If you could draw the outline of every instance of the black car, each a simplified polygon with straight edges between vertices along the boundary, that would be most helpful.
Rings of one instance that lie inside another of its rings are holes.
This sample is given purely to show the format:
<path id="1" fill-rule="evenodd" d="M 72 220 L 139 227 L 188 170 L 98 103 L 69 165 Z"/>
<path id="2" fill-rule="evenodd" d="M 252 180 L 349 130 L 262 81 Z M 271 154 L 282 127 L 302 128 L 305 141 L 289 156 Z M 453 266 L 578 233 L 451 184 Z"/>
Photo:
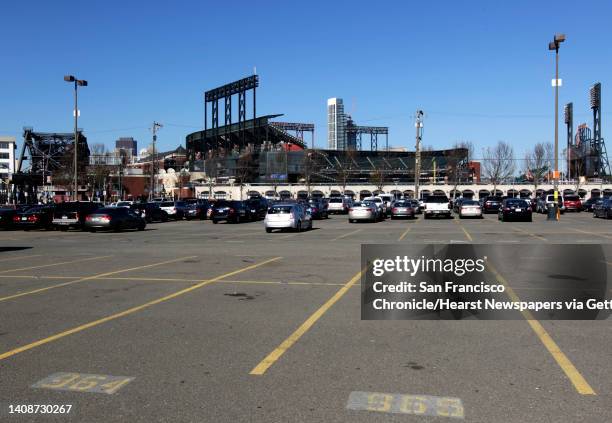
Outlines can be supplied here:
<path id="1" fill-rule="evenodd" d="M 141 217 L 144 218 L 147 223 L 158 222 L 165 222 L 169 219 L 168 215 L 165 211 L 161 209 L 158 203 L 133 203 L 129 208 L 136 213 Z"/>
<path id="2" fill-rule="evenodd" d="M 109 207 L 98 209 L 85 217 L 84 230 L 88 230 L 92 232 L 99 230 L 107 230 L 120 231 L 126 229 L 136 229 L 140 231 L 144 230 L 146 226 L 146 221 L 132 209 L 123 207 Z"/>
<path id="3" fill-rule="evenodd" d="M 238 223 L 250 220 L 250 211 L 246 205 L 246 203 L 242 201 L 236 201 L 218 200 L 212 208 L 211 218 L 212 222 L 216 224 L 221 221 L 225 221 L 234 223 Z"/>
<path id="4" fill-rule="evenodd" d="M 489 196 L 483 201 L 483 205 L 482 208 L 484 213 L 497 213 L 499 210 L 502 204 L 503 198 L 499 196 Z"/>
<path id="5" fill-rule="evenodd" d="M 263 198 L 252 198 L 246 201 L 246 205 L 248 209 L 251 220 L 260 220 L 264 219 L 267 213 L 268 207 L 269 205 L 267 200 Z"/>
<path id="6" fill-rule="evenodd" d="M 18 229 L 30 230 L 31 229 L 45 229 L 47 230 L 52 229 L 52 225 L 54 209 L 54 205 L 35 205 L 21 212 L 16 213 L 13 217 L 13 224 Z"/>
<path id="7" fill-rule="evenodd" d="M 321 219 L 325 218 L 325 219 L 329 218 L 328 210 L 327 206 L 323 200 L 317 199 L 312 199 L 307 202 L 306 209 L 310 212 L 312 219 Z"/>
<path id="8" fill-rule="evenodd" d="M 596 202 L 599 198 L 597 197 L 591 197 L 584 202 L 582 206 L 584 211 L 593 211 L 593 207 Z"/>
<path id="9" fill-rule="evenodd" d="M 612 217 L 612 198 L 601 198 L 596 201 L 592 208 L 593 212 L 593 217 L 597 218 L 598 217 L 609 219 Z"/>
<path id="10" fill-rule="evenodd" d="M 72 227 L 75 228 L 82 229 L 85 222 L 86 216 L 103 207 L 101 203 L 78 201 L 76 202 L 68 202 L 56 204 L 52 222 L 53 226 L 61 230 L 67 230 Z"/>
<path id="11" fill-rule="evenodd" d="M 509 198 L 504 200 L 499 208 L 498 215 L 498 219 L 502 221 L 517 220 L 524 220 L 530 222 L 532 221 L 532 209 L 530 203 L 524 200 L 516 198 Z"/>
<path id="12" fill-rule="evenodd" d="M 185 212 L 185 219 L 188 220 L 196 219 L 203 220 L 207 218 L 207 210 L 211 207 L 211 203 L 207 200 L 198 200 L 194 202 L 187 202 L 188 206 Z"/>
<path id="13" fill-rule="evenodd" d="M 19 212 L 15 208 L 9 207 L 11 208 L 0 208 L 0 228 L 5 230 L 13 228 L 13 217 Z"/>

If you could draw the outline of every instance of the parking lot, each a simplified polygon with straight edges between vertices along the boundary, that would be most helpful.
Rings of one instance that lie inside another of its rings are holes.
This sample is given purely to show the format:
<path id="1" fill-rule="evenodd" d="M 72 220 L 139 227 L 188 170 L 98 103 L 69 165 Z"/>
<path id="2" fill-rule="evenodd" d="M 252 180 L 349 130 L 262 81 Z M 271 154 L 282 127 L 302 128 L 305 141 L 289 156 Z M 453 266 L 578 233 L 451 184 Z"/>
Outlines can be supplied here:
<path id="1" fill-rule="evenodd" d="M 607 421 L 612 393 L 612 369 L 609 359 L 612 328 L 607 321 L 360 321 L 360 244 L 373 243 L 610 243 L 612 230 L 608 221 L 593 218 L 591 213 L 565 214 L 559 222 L 547 222 L 545 215 L 533 215 L 534 222 L 499 222 L 496 215 L 485 215 L 484 219 L 418 219 L 349 224 L 346 215 L 315 221 L 313 231 L 265 233 L 262 222 L 214 225 L 209 221 L 182 221 L 149 224 L 144 232 L 103 233 L 39 231 L 0 231 L 0 416 L 2 421 L 149 422 L 243 421 L 256 422 L 414 422 L 447 421 L 457 410 L 439 409 L 436 416 L 426 416 L 414 409 L 410 415 L 348 409 L 347 402 L 353 391 L 461 399 L 463 419 L 473 422 L 571 421 Z M 71 404 L 69 414 L 41 415 L 9 414 L 10 404 Z M 503 274 L 511 285 L 513 275 Z"/>

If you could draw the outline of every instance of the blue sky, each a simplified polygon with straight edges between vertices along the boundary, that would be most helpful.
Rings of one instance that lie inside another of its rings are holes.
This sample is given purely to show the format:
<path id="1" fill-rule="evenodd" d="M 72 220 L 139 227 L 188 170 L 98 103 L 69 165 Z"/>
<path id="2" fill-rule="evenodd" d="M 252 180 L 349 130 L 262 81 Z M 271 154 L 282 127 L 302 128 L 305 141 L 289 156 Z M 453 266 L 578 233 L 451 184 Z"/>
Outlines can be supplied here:
<path id="1" fill-rule="evenodd" d="M 149 143 L 152 120 L 166 124 L 159 134 L 160 149 L 184 144 L 186 134 L 203 127 L 203 91 L 251 74 L 255 65 L 260 76 L 257 114 L 285 113 L 283 120 L 316 123 L 316 147 L 326 147 L 326 98 L 343 97 L 346 109 L 360 125 L 390 126 L 390 145 L 414 148 L 413 112 L 418 108 L 425 110 L 424 144 L 443 149 L 461 139 L 474 142 L 479 157 L 482 147 L 504 140 L 514 144 L 517 157 L 536 142 L 553 140 L 554 93 L 550 81 L 554 76 L 554 55 L 546 49 L 555 31 L 568 35 L 560 56 L 561 79 L 560 106 L 573 100 L 576 122 L 591 121 L 587 90 L 596 81 L 602 82 L 604 138 L 610 113 L 605 113 L 612 65 L 610 50 L 612 4 L 604 1 L 560 2 L 513 1 L 509 2 L 467 1 L 410 2 L 406 1 L 296 2 L 266 1 L 80 2 L 6 2 L 2 5 L 0 88 L 0 134 L 20 137 L 22 126 L 31 126 L 40 131 L 70 131 L 72 127 L 72 92 L 62 75 L 71 73 L 91 83 L 80 92 L 81 121 L 90 143 L 102 142 L 110 147 L 119 136 L 134 136 L 141 147 Z"/>

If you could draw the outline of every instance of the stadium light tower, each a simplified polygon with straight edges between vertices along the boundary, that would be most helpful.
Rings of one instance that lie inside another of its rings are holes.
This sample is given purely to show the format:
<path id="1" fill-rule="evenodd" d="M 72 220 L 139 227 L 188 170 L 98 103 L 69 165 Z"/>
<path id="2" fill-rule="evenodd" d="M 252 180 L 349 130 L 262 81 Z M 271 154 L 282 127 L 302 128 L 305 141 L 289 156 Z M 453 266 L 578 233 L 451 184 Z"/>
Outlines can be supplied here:
<path id="1" fill-rule="evenodd" d="M 78 86 L 88 86 L 88 82 L 85 80 L 78 80 L 75 76 L 71 75 L 64 76 L 64 81 L 75 84 L 74 85 L 74 153 L 74 201 L 78 201 L 78 128 L 78 114 L 79 116 L 78 107 Z"/>
<path id="2" fill-rule="evenodd" d="M 555 118 L 554 141 L 554 171 L 553 175 L 554 191 L 554 204 L 552 210 L 549 211 L 548 220 L 553 220 L 558 221 L 560 218 L 560 211 L 558 203 L 559 193 L 558 194 L 559 186 L 558 152 L 558 90 L 561 83 L 560 82 L 558 73 L 559 55 L 559 48 L 561 43 L 565 41 L 566 38 L 564 34 L 556 34 L 552 42 L 549 42 L 548 49 L 555 52 L 555 78 L 552 85 L 555 87 Z"/>

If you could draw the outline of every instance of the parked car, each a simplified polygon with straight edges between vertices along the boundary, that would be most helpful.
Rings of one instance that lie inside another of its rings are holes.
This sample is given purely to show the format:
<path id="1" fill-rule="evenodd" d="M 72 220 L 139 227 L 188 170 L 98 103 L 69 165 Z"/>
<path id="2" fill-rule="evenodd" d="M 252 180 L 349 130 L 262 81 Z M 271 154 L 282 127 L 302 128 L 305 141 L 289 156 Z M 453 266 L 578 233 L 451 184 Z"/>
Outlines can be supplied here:
<path id="1" fill-rule="evenodd" d="M 353 203 L 353 201 L 348 198 L 342 197 L 333 197 L 329 199 L 328 206 L 328 214 L 348 214 L 349 210 Z"/>
<path id="2" fill-rule="evenodd" d="M 458 210 L 458 214 L 460 219 L 467 217 L 474 217 L 483 218 L 482 209 L 479 202 L 475 200 L 465 199 L 461 201 Z"/>
<path id="3" fill-rule="evenodd" d="M 236 223 L 238 223 L 250 220 L 250 213 L 246 205 L 243 201 L 238 201 L 218 200 L 212 208 L 211 218 L 212 222 L 216 224 L 221 221 Z"/>
<path id="4" fill-rule="evenodd" d="M 10 229 L 12 228 L 14 224 L 13 222 L 13 218 L 16 214 L 18 212 L 15 208 L 11 207 L 6 207 L 8 208 L 0 208 L 0 228 L 5 230 Z"/>
<path id="5" fill-rule="evenodd" d="M 563 198 L 563 203 L 565 211 L 569 211 L 580 212 L 582 211 L 582 203 L 580 197 L 577 195 L 565 195 Z"/>
<path id="6" fill-rule="evenodd" d="M 612 217 L 612 198 L 606 197 L 608 198 L 601 198 L 596 201 L 592 208 L 593 210 L 593 217 L 595 218 L 599 217 L 609 219 Z"/>
<path id="7" fill-rule="evenodd" d="M 545 194 L 538 198 L 536 212 L 541 213 L 547 213 L 549 208 L 554 204 L 554 194 Z M 565 210 L 563 196 L 559 195 L 557 200 L 560 211 L 563 214 Z"/>
<path id="8" fill-rule="evenodd" d="M 500 196 L 489 196 L 484 199 L 483 203 L 482 208 L 483 213 L 497 213 L 499 210 L 503 200 L 504 199 Z"/>
<path id="9" fill-rule="evenodd" d="M 502 221 L 517 220 L 523 220 L 531 222 L 532 220 L 532 210 L 530 204 L 526 201 L 521 199 L 515 198 L 509 198 L 504 200 L 498 212 L 498 219 Z"/>
<path id="10" fill-rule="evenodd" d="M 248 200 L 247 199 L 246 203 L 249 213 L 250 220 L 254 221 L 264 219 L 267 213 L 268 207 L 268 201 L 263 198 L 252 198 Z"/>
<path id="11" fill-rule="evenodd" d="M 211 205 L 208 200 L 199 200 L 193 203 L 189 203 L 185 211 L 185 219 L 188 220 L 196 219 L 203 220 L 207 219 L 207 211 Z"/>
<path id="12" fill-rule="evenodd" d="M 317 199 L 309 199 L 307 206 L 307 211 L 309 211 L 311 215 L 312 219 L 318 219 L 329 218 L 328 210 L 327 206 L 323 200 Z"/>
<path id="13" fill-rule="evenodd" d="M 441 216 L 449 218 L 451 217 L 451 206 L 449 200 L 446 196 L 442 195 L 430 195 L 424 199 L 424 218 L 427 219 L 433 216 Z"/>
<path id="14" fill-rule="evenodd" d="M 121 207 L 130 208 L 130 207 L 133 203 L 133 201 L 117 201 L 119 202 L 115 203 L 115 207 Z"/>
<path id="15" fill-rule="evenodd" d="M 151 223 L 156 221 L 160 222 L 165 222 L 169 219 L 168 215 L 166 211 L 161 209 L 159 203 L 152 202 L 148 203 L 133 203 L 129 208 L 141 217 L 144 218 L 147 223 Z"/>
<path id="16" fill-rule="evenodd" d="M 583 210 L 586 211 L 590 212 L 593 211 L 593 207 L 596 202 L 599 198 L 600 197 L 591 197 L 585 201 L 582 205 Z"/>
<path id="17" fill-rule="evenodd" d="M 101 208 L 87 215 L 85 219 L 84 229 L 93 232 L 100 230 L 108 230 L 119 231 L 127 229 L 136 229 L 140 231 L 144 230 L 146 226 L 146 221 L 132 209 L 123 207 L 105 208 Z"/>
<path id="18" fill-rule="evenodd" d="M 14 226 L 18 229 L 30 230 L 31 229 L 45 229 L 47 230 L 52 229 L 52 225 L 54 209 L 54 205 L 35 205 L 23 211 L 14 214 L 13 219 Z"/>
<path id="19" fill-rule="evenodd" d="M 67 230 L 70 228 L 75 228 L 82 229 L 87 215 L 103 207 L 102 203 L 90 202 L 76 201 L 78 202 L 68 202 L 56 204 L 53 215 L 53 219 L 52 222 L 54 227 L 63 230 Z"/>
<path id="20" fill-rule="evenodd" d="M 381 211 L 382 216 L 384 219 L 387 215 L 387 208 L 382 198 L 378 196 L 370 196 L 372 197 L 367 197 L 362 200 L 362 201 L 375 203 Z"/>
<path id="21" fill-rule="evenodd" d="M 349 223 L 353 223 L 359 221 L 367 221 L 374 222 L 379 221 L 383 219 L 382 214 L 382 208 L 375 203 L 366 201 L 361 201 L 359 202 L 355 202 L 350 208 L 348 213 Z"/>
<path id="22" fill-rule="evenodd" d="M 305 229 L 312 229 L 312 219 L 310 215 L 304 207 L 297 203 L 282 203 L 275 204 L 268 209 L 264 221 L 264 225 L 267 233 L 271 233 L 273 229 L 291 229 L 299 232 Z"/>
<path id="23" fill-rule="evenodd" d="M 404 218 L 410 218 L 415 219 L 418 208 L 418 202 L 416 206 L 413 201 L 407 200 L 399 200 L 392 203 L 391 209 L 391 219 Z"/>
<path id="24" fill-rule="evenodd" d="M 415 199 L 409 199 L 404 201 L 409 201 L 414 209 L 416 214 L 422 214 L 422 209 L 421 209 L 419 201 Z"/>
<path id="25" fill-rule="evenodd" d="M 382 193 L 377 195 L 377 197 L 379 197 L 382 199 L 387 216 L 391 214 L 391 205 L 394 200 L 394 196 L 391 194 L 382 194 Z"/>
<path id="26" fill-rule="evenodd" d="M 160 204 L 161 209 L 165 211 L 168 215 L 170 219 L 181 220 L 185 217 L 187 209 L 187 204 L 183 201 L 162 201 Z"/>
<path id="27" fill-rule="evenodd" d="M 456 198 L 452 203 L 453 210 L 455 213 L 459 213 L 461 204 L 466 199 L 462 197 L 458 197 L 460 198 Z"/>

